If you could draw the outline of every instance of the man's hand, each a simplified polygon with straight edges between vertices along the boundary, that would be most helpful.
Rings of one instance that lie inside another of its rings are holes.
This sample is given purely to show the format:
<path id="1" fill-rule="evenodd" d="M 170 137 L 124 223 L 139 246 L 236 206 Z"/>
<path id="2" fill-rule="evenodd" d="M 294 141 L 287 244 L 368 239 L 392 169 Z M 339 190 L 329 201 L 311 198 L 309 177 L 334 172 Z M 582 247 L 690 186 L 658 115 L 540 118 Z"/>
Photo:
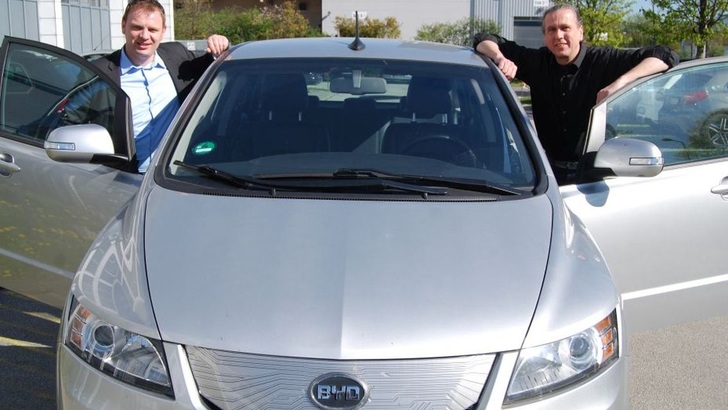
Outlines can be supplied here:
<path id="1" fill-rule="evenodd" d="M 229 48 L 230 45 L 229 40 L 225 36 L 214 34 L 207 38 L 207 43 L 206 52 L 214 55 L 218 56 Z"/>
<path id="2" fill-rule="evenodd" d="M 477 44 L 476 51 L 491 59 L 498 68 L 510 82 L 512 80 L 516 77 L 517 67 L 515 63 L 504 56 L 501 52 L 497 43 L 490 40 L 485 40 Z"/>
<path id="3" fill-rule="evenodd" d="M 516 76 L 517 70 L 518 68 L 514 62 L 506 58 L 501 53 L 501 55 L 493 60 L 493 61 L 499 69 L 509 81 L 513 80 Z"/>

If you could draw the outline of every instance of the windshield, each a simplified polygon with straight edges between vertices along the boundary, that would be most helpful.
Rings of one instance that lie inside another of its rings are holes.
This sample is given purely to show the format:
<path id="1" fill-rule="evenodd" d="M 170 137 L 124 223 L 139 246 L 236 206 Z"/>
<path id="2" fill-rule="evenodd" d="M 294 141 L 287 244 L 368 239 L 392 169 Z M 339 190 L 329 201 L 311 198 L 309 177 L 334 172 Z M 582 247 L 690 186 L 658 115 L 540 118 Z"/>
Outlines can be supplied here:
<path id="1" fill-rule="evenodd" d="M 247 179 L 307 179 L 306 190 L 316 190 L 316 181 L 329 188 L 325 179 L 374 177 L 406 177 L 409 182 L 432 185 L 459 181 L 459 187 L 481 184 L 503 188 L 510 192 L 529 192 L 535 184 L 535 171 L 515 122 L 492 75 L 487 69 L 460 65 L 384 60 L 302 59 L 227 61 L 220 67 L 189 116 L 167 166 L 168 176 L 194 183 L 209 184 L 209 175 L 223 175 Z"/>

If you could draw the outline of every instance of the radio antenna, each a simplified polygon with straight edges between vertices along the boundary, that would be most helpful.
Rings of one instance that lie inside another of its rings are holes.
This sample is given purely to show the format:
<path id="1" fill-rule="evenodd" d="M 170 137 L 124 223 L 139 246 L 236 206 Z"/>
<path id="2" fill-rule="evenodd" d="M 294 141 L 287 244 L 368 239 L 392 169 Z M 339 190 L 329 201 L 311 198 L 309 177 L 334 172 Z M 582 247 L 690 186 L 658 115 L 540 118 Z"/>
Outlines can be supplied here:
<path id="1" fill-rule="evenodd" d="M 349 48 L 353 50 L 358 51 L 362 50 L 365 48 L 365 44 L 361 41 L 360 37 L 359 28 L 359 12 L 355 10 L 355 38 L 352 43 L 349 44 Z"/>

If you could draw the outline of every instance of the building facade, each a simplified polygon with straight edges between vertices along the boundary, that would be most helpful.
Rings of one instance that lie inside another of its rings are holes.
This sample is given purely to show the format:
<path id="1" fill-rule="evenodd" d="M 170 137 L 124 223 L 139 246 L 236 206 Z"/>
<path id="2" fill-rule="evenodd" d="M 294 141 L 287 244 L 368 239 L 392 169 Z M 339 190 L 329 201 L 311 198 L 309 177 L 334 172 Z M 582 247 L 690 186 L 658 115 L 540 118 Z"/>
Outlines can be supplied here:
<path id="1" fill-rule="evenodd" d="M 331 35 L 337 35 L 334 22 L 336 16 L 352 17 L 354 12 L 364 12 L 368 18 L 383 20 L 388 17 L 395 17 L 401 26 L 401 39 L 416 39 L 417 31 L 425 25 L 437 23 L 453 23 L 464 18 L 476 18 L 487 21 L 492 20 L 500 26 L 502 35 L 525 45 L 540 47 L 543 43 L 540 26 L 542 13 L 552 2 L 545 0 L 404 0 L 384 2 L 376 0 L 344 1 L 338 0 L 322 0 L 322 32 Z"/>
<path id="2" fill-rule="evenodd" d="M 121 31 L 121 19 L 128 0 L 0 0 L 0 35 L 24 38 L 39 41 L 80 53 L 121 48 L 124 43 L 124 37 Z M 166 36 L 167 40 L 173 40 L 173 13 L 172 0 L 159 0 L 167 12 L 167 23 L 170 28 Z"/>
<path id="3" fill-rule="evenodd" d="M 495 21 L 501 28 L 504 36 L 526 45 L 541 46 L 540 15 L 551 3 L 547 0 L 391 0 L 386 2 L 379 0 L 292 0 L 297 2 L 298 9 L 309 21 L 313 27 L 319 27 L 324 34 L 338 36 L 335 25 L 335 17 L 352 17 L 356 11 L 372 19 L 396 18 L 400 25 L 401 38 L 412 40 L 423 26 L 438 23 L 452 23 L 470 17 Z M 37 40 L 81 53 L 121 48 L 125 38 L 121 32 L 121 18 L 128 0 L 0 0 L 0 34 Z M 272 7 L 291 0 L 214 0 L 213 7 L 217 9 L 233 6 L 244 8 L 267 6 Z M 172 0 L 160 0 L 167 12 L 167 29 L 166 40 L 174 40 L 174 9 Z"/>

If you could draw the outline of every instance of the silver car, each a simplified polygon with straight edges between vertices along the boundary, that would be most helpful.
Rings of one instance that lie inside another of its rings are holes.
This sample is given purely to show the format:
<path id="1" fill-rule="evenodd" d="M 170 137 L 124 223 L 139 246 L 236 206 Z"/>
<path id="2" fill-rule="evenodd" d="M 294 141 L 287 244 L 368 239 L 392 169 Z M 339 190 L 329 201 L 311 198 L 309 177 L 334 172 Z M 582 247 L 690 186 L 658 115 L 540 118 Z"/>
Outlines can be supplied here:
<path id="1" fill-rule="evenodd" d="M 619 96 L 595 108 L 581 184 L 558 188 L 527 115 L 496 67 L 467 48 L 407 41 L 333 38 L 275 40 L 238 44 L 213 64 L 178 113 L 145 176 L 135 174 L 127 97 L 84 59 L 62 49 L 6 37 L 0 57 L 3 73 L 0 94 L 0 243 L 0 285 L 64 309 L 58 353 L 58 401 L 61 408 L 322 409 L 430 408 L 485 409 L 508 407 L 554 409 L 570 407 L 623 408 L 628 407 L 628 332 L 726 312 L 718 297 L 727 280 L 716 270 L 724 188 L 708 172 L 723 167 L 725 156 L 709 154 L 693 162 L 664 163 L 658 137 L 605 132 L 630 124 L 609 122 L 619 106 Z M 701 297 L 706 307 L 685 309 L 690 297 Z M 714 185 L 714 194 L 699 192 L 698 181 Z M 684 219 L 698 205 L 703 216 Z"/>

